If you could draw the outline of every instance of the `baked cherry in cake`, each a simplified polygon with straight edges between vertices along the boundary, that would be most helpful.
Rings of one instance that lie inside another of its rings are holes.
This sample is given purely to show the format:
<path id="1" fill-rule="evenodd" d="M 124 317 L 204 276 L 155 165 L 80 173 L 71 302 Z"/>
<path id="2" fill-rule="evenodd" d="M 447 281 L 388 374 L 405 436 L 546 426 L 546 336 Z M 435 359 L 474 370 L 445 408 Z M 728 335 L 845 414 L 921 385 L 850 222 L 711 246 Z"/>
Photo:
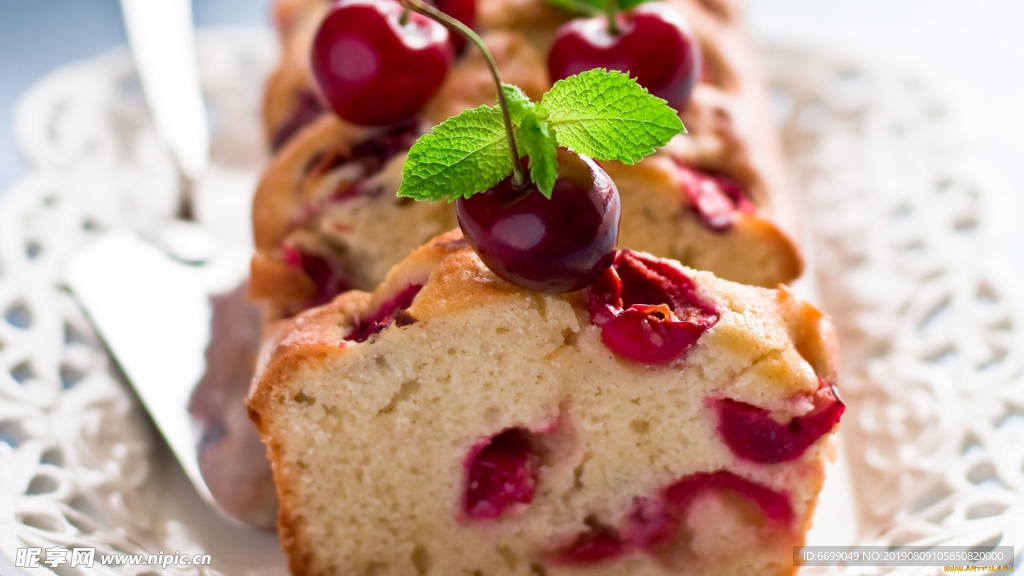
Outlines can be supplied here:
<path id="1" fill-rule="evenodd" d="M 588 307 L 592 321 L 601 328 L 601 337 L 604 344 L 618 356 L 646 364 L 660 364 L 679 359 L 719 319 L 714 306 L 702 299 L 696 292 L 696 284 L 673 263 L 626 249 L 615 254 L 614 263 L 589 290 Z"/>
<path id="2" fill-rule="evenodd" d="M 492 271 L 509 282 L 535 290 L 554 293 L 577 290 L 593 283 L 612 262 L 618 234 L 620 203 L 615 185 L 602 168 L 589 158 L 562 149 L 559 154 L 558 176 L 550 199 L 544 197 L 532 183 L 518 189 L 513 185 L 511 176 L 486 192 L 457 200 L 456 211 L 460 226 L 468 241 Z"/>
<path id="3" fill-rule="evenodd" d="M 270 144 L 272 150 L 277 151 L 302 128 L 312 122 L 324 111 L 324 107 L 314 93 L 305 89 L 295 94 L 290 113 L 280 126 L 273 133 Z"/>
<path id="4" fill-rule="evenodd" d="M 340 264 L 335 260 L 325 256 L 304 251 L 294 246 L 286 246 L 283 250 L 283 258 L 286 265 L 302 270 L 315 286 L 315 294 L 311 302 L 312 306 L 319 305 L 329 302 L 335 295 L 352 288 Z"/>
<path id="5" fill-rule="evenodd" d="M 401 325 L 406 325 L 413 321 L 412 317 L 398 315 L 409 307 L 423 286 L 417 283 L 408 285 L 391 298 L 380 305 L 376 311 L 359 321 L 345 338 L 346 341 L 359 342 L 364 342 L 371 336 L 376 335 L 396 321 Z"/>
<path id="6" fill-rule="evenodd" d="M 720 233 L 728 231 L 740 214 L 752 214 L 756 209 L 748 198 L 741 185 L 736 181 L 724 176 L 694 169 L 678 163 L 677 168 L 677 177 L 681 183 L 683 193 L 700 220 L 709 230 Z"/>
<path id="7" fill-rule="evenodd" d="M 667 2 L 652 2 L 617 14 L 615 18 L 615 30 L 610 29 L 608 16 L 572 20 L 561 27 L 556 34 L 549 53 L 548 66 L 551 79 L 556 81 L 596 67 L 627 72 L 654 95 L 664 99 L 674 108 L 681 110 L 685 108 L 693 88 L 700 74 L 701 60 L 699 45 L 684 16 Z"/>
<path id="8" fill-rule="evenodd" d="M 466 461 L 466 484 L 463 502 L 463 512 L 469 520 L 489 520 L 499 517 L 515 504 L 529 504 L 535 496 L 539 459 L 531 450 L 527 431 L 521 428 L 510 428 L 480 444 L 472 450 Z"/>
<path id="9" fill-rule="evenodd" d="M 788 422 L 783 423 L 773 418 L 769 411 L 750 404 L 727 398 L 716 400 L 715 405 L 718 412 L 718 429 L 732 452 L 741 458 L 763 464 L 771 464 L 788 461 L 798 458 L 820 438 L 834 429 L 846 408 L 831 385 L 821 380 L 820 389 L 814 397 L 814 407 L 809 413 L 791 418 Z"/>
<path id="10" fill-rule="evenodd" d="M 450 66 L 452 55 L 448 32 L 442 25 L 419 14 L 409 13 L 395 0 L 341 0 L 334 4 L 320 26 L 313 41 L 312 70 L 321 96 L 333 111 L 345 120 L 362 125 L 386 125 L 410 119 L 420 111 L 442 84 Z"/>

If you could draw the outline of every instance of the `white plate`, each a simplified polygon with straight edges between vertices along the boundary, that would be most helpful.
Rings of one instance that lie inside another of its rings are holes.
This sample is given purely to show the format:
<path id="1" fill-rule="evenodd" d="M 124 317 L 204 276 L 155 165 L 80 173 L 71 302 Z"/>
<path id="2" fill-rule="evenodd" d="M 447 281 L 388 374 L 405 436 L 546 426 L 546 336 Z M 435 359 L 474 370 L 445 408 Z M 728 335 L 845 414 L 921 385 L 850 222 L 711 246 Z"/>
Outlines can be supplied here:
<path id="1" fill-rule="evenodd" d="M 983 542 L 1024 545 L 1024 317 L 986 264 L 983 207 L 990 189 L 969 172 L 963 151 L 957 149 L 956 128 L 941 101 L 908 77 L 777 41 L 763 51 L 798 186 L 822 304 L 836 319 L 846 360 L 840 387 L 849 408 L 842 425 L 842 457 L 829 476 L 810 539 L 815 544 L 974 544 Z M 144 226 L 171 211 L 173 172 L 150 130 L 126 54 L 119 52 L 54 72 L 26 95 L 16 115 L 18 138 L 35 171 L 0 199 L 0 551 L 10 559 L 23 546 L 95 546 L 100 551 L 209 552 L 215 570 L 231 574 L 282 573 L 285 564 L 274 537 L 230 526 L 202 505 L 152 429 L 78 309 L 60 285 L 63 256 L 102 229 L 122 225 Z M 208 196 L 199 213 L 234 239 L 248 239 L 246 196 L 264 159 L 257 117 L 261 83 L 275 57 L 273 37 L 264 31 L 220 30 L 203 33 L 200 50 L 205 86 L 218 124 L 213 143 L 215 188 L 240 190 L 236 196 Z M 942 569 L 903 569 L 891 573 L 930 574 Z M 805 573 L 839 573 L 828 569 L 806 569 Z"/>

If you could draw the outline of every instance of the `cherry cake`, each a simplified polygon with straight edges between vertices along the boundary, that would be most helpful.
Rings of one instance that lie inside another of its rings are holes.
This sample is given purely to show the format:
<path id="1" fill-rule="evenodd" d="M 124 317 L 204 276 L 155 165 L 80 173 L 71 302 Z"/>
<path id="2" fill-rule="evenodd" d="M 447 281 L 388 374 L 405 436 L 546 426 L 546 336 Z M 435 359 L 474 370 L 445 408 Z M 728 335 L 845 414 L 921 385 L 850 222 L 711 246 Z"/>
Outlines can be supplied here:
<path id="1" fill-rule="evenodd" d="M 540 0 L 448 0 L 436 4 L 478 30 L 495 57 L 504 81 L 519 86 L 535 101 L 550 87 L 552 79 L 592 66 L 614 66 L 617 54 L 628 54 L 634 75 L 678 109 L 688 130 L 656 154 L 633 166 L 602 163 L 617 185 L 622 205 L 620 245 L 676 260 L 733 281 L 768 287 L 792 281 L 802 272 L 803 260 L 790 235 L 792 209 L 775 129 L 737 0 L 661 0 L 621 13 L 622 42 L 609 49 L 592 36 L 593 24 Z M 402 163 L 411 144 L 435 124 L 466 109 L 495 102 L 494 84 L 479 50 L 455 41 L 449 50 L 436 49 L 432 60 L 400 49 L 402 58 L 420 58 L 441 70 L 443 57 L 451 56 L 445 77 L 424 79 L 423 90 L 380 90 L 381 113 L 395 109 L 390 102 L 404 92 L 417 94 L 415 115 L 388 116 L 387 125 L 358 125 L 376 114 L 353 113 L 349 99 L 328 106 L 332 87 L 318 88 L 316 57 L 333 7 L 327 0 L 277 0 L 274 16 L 283 46 L 281 63 L 268 83 L 264 107 L 266 134 L 275 155 L 261 178 L 254 205 L 254 227 L 258 253 L 252 262 L 252 297 L 269 304 L 272 318 L 288 317 L 351 288 L 373 290 L 392 266 L 425 241 L 457 226 L 453 206 L 440 203 L 430 205 L 397 198 Z M 683 42 L 667 70 L 651 70 L 664 60 L 671 39 Z M 391 51 L 383 56 L 401 62 Z M 365 4 L 378 0 L 347 0 Z"/>
<path id="2" fill-rule="evenodd" d="M 248 401 L 251 416 L 269 449 L 280 502 L 279 532 L 295 575 L 536 575 L 792 575 L 793 547 L 803 543 L 823 480 L 825 463 L 834 457 L 833 436 L 844 407 L 835 390 L 835 355 L 832 326 L 824 315 L 783 288 L 774 290 L 735 283 L 641 252 L 623 248 L 592 285 L 573 292 L 549 295 L 508 284 L 487 268 L 457 230 L 438 237 L 397 264 L 374 292 L 352 291 L 276 325 L 264 344 L 257 376 Z"/>

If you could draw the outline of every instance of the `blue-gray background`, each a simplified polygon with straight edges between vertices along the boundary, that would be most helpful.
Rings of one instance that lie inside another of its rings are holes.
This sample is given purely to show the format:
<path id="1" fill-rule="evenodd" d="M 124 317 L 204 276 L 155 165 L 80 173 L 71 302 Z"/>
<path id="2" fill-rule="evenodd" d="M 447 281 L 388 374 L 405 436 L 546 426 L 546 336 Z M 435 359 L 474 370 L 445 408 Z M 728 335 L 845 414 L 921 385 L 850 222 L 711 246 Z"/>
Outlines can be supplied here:
<path id="1" fill-rule="evenodd" d="M 17 152 L 12 136 L 11 123 L 14 103 L 19 95 L 34 81 L 60 65 L 100 53 L 125 42 L 125 35 L 120 17 L 118 0 L 0 0 L 0 192 L 8 187 L 28 168 Z M 268 22 L 269 0 L 195 0 L 194 13 L 198 25 L 237 24 L 263 25 Z"/>

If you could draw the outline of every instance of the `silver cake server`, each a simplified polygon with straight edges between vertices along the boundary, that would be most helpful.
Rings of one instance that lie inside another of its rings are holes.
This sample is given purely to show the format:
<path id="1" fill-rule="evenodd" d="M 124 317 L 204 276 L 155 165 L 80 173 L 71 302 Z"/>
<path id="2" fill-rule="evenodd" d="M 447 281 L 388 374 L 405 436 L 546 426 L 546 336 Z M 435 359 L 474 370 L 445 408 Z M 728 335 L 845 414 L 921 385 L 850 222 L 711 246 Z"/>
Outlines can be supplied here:
<path id="1" fill-rule="evenodd" d="M 266 454 L 253 427 L 246 421 L 243 400 L 253 366 L 260 330 L 259 314 L 243 296 L 251 248 L 224 242 L 194 222 L 196 185 L 209 165 L 210 142 L 197 64 L 190 0 L 120 0 L 135 65 L 157 133 L 178 165 L 181 182 L 175 218 L 146 230 L 113 230 L 70 256 L 65 281 L 122 370 L 193 486 L 210 506 L 232 520 L 264 528 L 272 527 L 277 510 Z"/>

